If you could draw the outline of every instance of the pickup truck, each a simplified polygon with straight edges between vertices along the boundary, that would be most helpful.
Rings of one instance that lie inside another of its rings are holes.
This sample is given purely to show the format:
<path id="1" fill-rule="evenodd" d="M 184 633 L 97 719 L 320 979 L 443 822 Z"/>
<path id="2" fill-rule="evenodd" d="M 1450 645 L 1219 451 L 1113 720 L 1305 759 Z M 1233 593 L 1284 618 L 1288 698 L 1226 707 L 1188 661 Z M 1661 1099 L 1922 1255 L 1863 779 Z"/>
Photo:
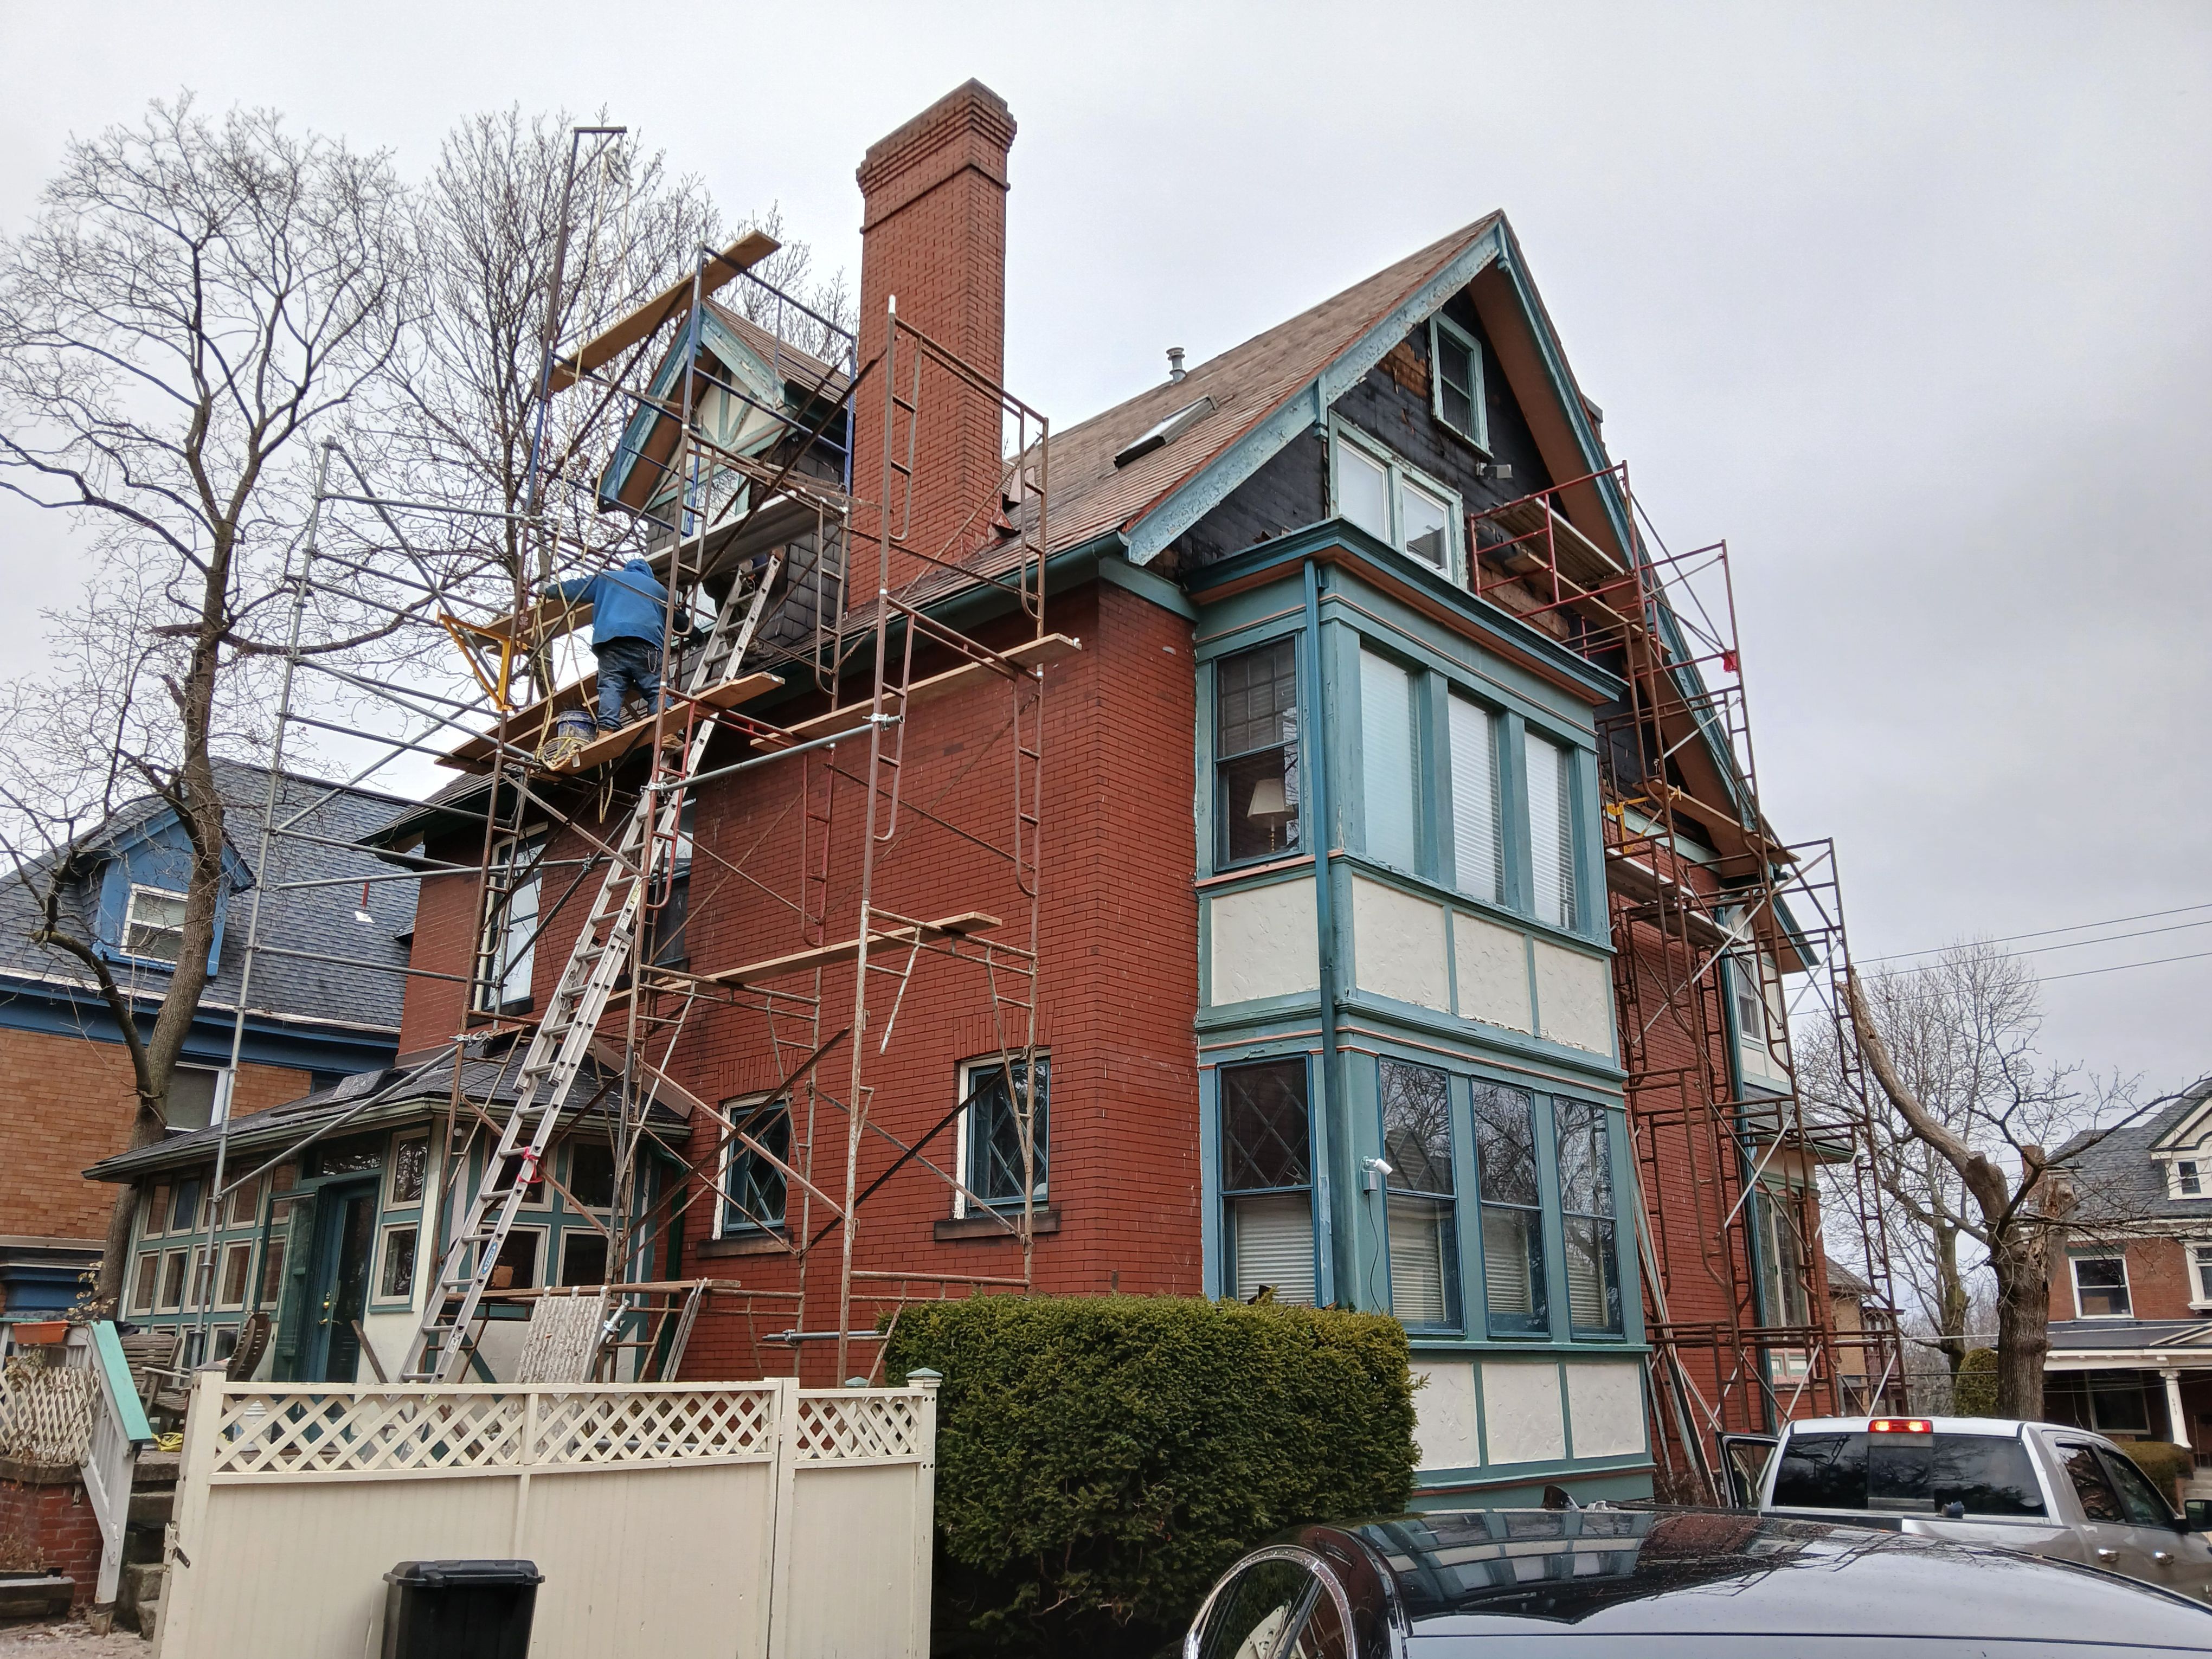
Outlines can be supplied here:
<path id="1" fill-rule="evenodd" d="M 1723 1435 L 1726 1468 L 1736 1504 L 1770 1515 L 1869 1526 L 2080 1563 L 2212 1603 L 2212 1546 L 2203 1534 L 2212 1520 L 2203 1504 L 2191 1503 L 2189 1518 L 2177 1517 L 2158 1488 L 2112 1443 L 2091 1431 L 2045 1423 L 1974 1418 L 1896 1416 L 1807 1419 L 1790 1422 L 1779 1436 Z"/>

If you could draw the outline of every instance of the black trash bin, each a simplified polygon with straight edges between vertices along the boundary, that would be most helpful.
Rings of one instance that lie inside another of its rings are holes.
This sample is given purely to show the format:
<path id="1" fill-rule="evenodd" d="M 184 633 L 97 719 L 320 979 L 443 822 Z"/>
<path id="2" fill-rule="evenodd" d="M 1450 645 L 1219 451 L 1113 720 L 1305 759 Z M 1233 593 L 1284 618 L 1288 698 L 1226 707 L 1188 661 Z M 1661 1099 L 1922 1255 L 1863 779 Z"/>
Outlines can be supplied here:
<path id="1" fill-rule="evenodd" d="M 509 1559 L 450 1559 L 402 1562 L 384 1575 L 387 1588 L 381 1659 L 527 1659 L 537 1586 L 544 1581 L 532 1561 Z"/>

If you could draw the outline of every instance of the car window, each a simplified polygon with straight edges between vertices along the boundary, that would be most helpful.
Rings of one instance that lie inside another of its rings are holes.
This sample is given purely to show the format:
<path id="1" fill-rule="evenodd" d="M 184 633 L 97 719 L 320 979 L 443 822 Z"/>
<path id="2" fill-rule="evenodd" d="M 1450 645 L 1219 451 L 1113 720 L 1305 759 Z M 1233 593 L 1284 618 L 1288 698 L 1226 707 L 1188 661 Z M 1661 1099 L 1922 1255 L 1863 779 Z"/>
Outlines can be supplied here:
<path id="1" fill-rule="evenodd" d="M 1936 1434 L 1928 1490 L 1931 1507 L 1939 1513 L 1954 1501 L 1969 1515 L 2042 1516 L 2046 1510 L 2027 1449 L 2016 1437 Z"/>
<path id="2" fill-rule="evenodd" d="M 2087 1518 L 2093 1522 L 2124 1522 L 2126 1516 L 2093 1447 L 2074 1443 L 2061 1447 L 2065 1467 Z"/>
<path id="3" fill-rule="evenodd" d="M 1831 1433 L 1790 1435 L 1782 1446 L 1771 1502 L 1780 1507 L 1864 1509 L 1867 1498 L 1867 1435 Z"/>
<path id="4" fill-rule="evenodd" d="M 2171 1526 L 2173 1517 L 2169 1507 L 2142 1471 L 2124 1456 L 2100 1450 L 2100 1460 L 2112 1483 L 2117 1490 L 2119 1502 L 2129 1522 L 2138 1525 Z"/>
<path id="5" fill-rule="evenodd" d="M 1321 1576 L 1299 1555 L 1287 1553 L 1260 1559 L 1237 1570 L 1217 1590 L 1186 1650 L 1196 1659 L 1349 1659 L 1340 1611 Z"/>

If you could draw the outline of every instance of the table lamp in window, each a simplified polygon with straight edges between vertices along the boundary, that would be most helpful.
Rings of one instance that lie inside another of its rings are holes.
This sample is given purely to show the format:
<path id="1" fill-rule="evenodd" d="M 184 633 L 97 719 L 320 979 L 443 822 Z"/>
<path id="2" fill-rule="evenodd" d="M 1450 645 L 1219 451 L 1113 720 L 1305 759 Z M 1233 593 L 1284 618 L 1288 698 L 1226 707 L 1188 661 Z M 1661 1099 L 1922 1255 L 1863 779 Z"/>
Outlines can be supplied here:
<path id="1" fill-rule="evenodd" d="M 1293 810 L 1289 805 L 1283 779 L 1279 777 L 1263 777 L 1256 781 L 1250 796 L 1246 815 L 1248 819 L 1265 824 L 1268 833 L 1268 849 L 1271 854 L 1279 850 L 1281 828 L 1293 817 Z"/>

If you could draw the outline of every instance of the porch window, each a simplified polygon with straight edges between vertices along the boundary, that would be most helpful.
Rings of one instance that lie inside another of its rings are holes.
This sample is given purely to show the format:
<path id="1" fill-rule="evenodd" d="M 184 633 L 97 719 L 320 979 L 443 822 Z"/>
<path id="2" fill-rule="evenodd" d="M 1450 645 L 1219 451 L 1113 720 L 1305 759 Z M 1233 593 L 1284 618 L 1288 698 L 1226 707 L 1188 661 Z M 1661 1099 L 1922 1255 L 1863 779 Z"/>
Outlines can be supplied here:
<path id="1" fill-rule="evenodd" d="M 725 1137 L 720 1234 L 724 1237 L 779 1229 L 785 1224 L 788 1178 L 774 1164 L 731 1134 Z M 781 1099 L 757 1097 L 726 1103 L 724 1112 L 736 1127 L 779 1159 L 789 1161 L 791 1128 L 788 1103 Z"/>
<path id="2" fill-rule="evenodd" d="M 265 1185 L 265 1178 L 241 1184 L 232 1188 L 227 1205 L 227 1226 L 235 1227 L 252 1225 L 258 1218 L 262 1194 Z"/>
<path id="3" fill-rule="evenodd" d="M 1455 694 L 1449 699 L 1449 738 L 1455 886 L 1465 894 L 1493 903 L 1503 902 L 1503 865 L 1497 753 L 1497 719 L 1488 709 Z"/>
<path id="4" fill-rule="evenodd" d="M 1312 1306 L 1316 1295 L 1307 1062 L 1298 1057 L 1222 1068 L 1219 1076 L 1227 1282 L 1238 1299 L 1249 1301 L 1269 1288 L 1278 1302 Z"/>
<path id="5" fill-rule="evenodd" d="M 608 1238 L 595 1229 L 587 1226 L 570 1229 L 563 1234 L 559 1284 L 562 1286 L 600 1285 L 607 1283 Z"/>
<path id="6" fill-rule="evenodd" d="M 1455 1327 L 1461 1322 L 1455 1206 L 1447 1073 L 1437 1069 L 1385 1058 L 1378 1062 L 1383 1157 L 1391 1168 L 1386 1180 L 1388 1250 L 1393 1311 L 1410 1327 Z"/>
<path id="7" fill-rule="evenodd" d="M 568 1194 L 579 1205 L 590 1210 L 611 1209 L 615 1200 L 615 1173 L 613 1148 L 606 1142 L 578 1140 L 569 1143 Z"/>
<path id="8" fill-rule="evenodd" d="M 2071 1259 L 2077 1316 L 2083 1318 L 2124 1318 L 2131 1316 L 2131 1304 L 2124 1259 L 2122 1255 L 2077 1256 Z"/>
<path id="9" fill-rule="evenodd" d="M 155 1310 L 162 1312 L 175 1312 L 181 1307 L 185 1292 L 187 1261 L 186 1253 L 182 1250 L 173 1250 L 164 1255 L 159 1297 Z"/>
<path id="10" fill-rule="evenodd" d="M 1215 665 L 1216 861 L 1222 866 L 1297 850 L 1300 846 L 1299 732 L 1294 640 L 1286 639 L 1219 659 Z"/>
<path id="11" fill-rule="evenodd" d="M 1530 1095 L 1505 1086 L 1478 1081 L 1472 1087 L 1480 1197 L 1480 1231 L 1489 1328 L 1492 1334 L 1546 1333 L 1549 1327 L 1534 1103 Z"/>
<path id="12" fill-rule="evenodd" d="M 160 1256 L 154 1253 L 145 1253 L 137 1257 L 129 1302 L 129 1311 L 134 1315 L 149 1314 L 154 1310 L 156 1285 L 160 1267 Z"/>
<path id="13" fill-rule="evenodd" d="M 1555 1100 L 1554 1121 L 1571 1330 L 1577 1334 L 1618 1334 L 1623 1329 L 1610 1139 L 1610 1115 L 1605 1108 L 1585 1101 Z"/>
<path id="14" fill-rule="evenodd" d="M 1036 1088 L 1031 1090 L 1027 1060 L 1017 1057 L 1007 1062 L 996 1056 L 971 1062 L 961 1068 L 961 1097 L 971 1103 L 959 1121 L 964 1183 L 975 1196 L 994 1207 L 1022 1205 L 1024 1168 L 1022 1114 L 1029 1113 L 1031 1148 L 1029 1167 L 1032 1201 L 1040 1206 L 1046 1202 L 1048 1186 L 1049 1060 L 1042 1051 L 1036 1055 Z"/>
<path id="15" fill-rule="evenodd" d="M 228 1244 L 224 1250 L 216 1302 L 217 1307 L 223 1310 L 237 1310 L 244 1306 L 249 1287 L 252 1245 L 246 1243 Z"/>
<path id="16" fill-rule="evenodd" d="M 1574 761 L 1568 751 L 1531 733 L 1526 735 L 1525 749 L 1528 781 L 1530 850 L 1535 914 L 1538 921 L 1572 932 L 1578 925 L 1573 800 Z"/>
<path id="17" fill-rule="evenodd" d="M 421 1203 L 426 1188 L 428 1140 L 424 1135 L 401 1139 L 394 1146 L 391 1164 L 390 1203 L 395 1207 L 410 1206 Z"/>
<path id="18" fill-rule="evenodd" d="M 129 890 L 121 949 L 128 956 L 173 966 L 179 960 L 187 899 L 185 893 L 133 884 Z"/>
<path id="19" fill-rule="evenodd" d="M 1487 453 L 1486 412 L 1480 347 L 1472 337 L 1442 317 L 1432 319 L 1431 343 L 1433 362 L 1434 414 L 1440 423 Z"/>
<path id="20" fill-rule="evenodd" d="M 546 1233 L 543 1228 L 510 1230 L 495 1259 L 491 1288 L 501 1290 L 520 1290 L 535 1288 L 539 1285 L 540 1264 Z"/>
<path id="21" fill-rule="evenodd" d="M 383 1237 L 377 1285 L 377 1299 L 386 1301 L 411 1301 L 414 1291 L 419 1233 L 415 1224 L 386 1228 Z"/>
<path id="22" fill-rule="evenodd" d="M 1414 710 L 1415 676 L 1390 659 L 1364 649 L 1360 652 L 1360 763 L 1363 787 L 1365 851 L 1374 860 L 1412 872 L 1418 868 L 1419 839 L 1416 831 L 1419 802 Z"/>

